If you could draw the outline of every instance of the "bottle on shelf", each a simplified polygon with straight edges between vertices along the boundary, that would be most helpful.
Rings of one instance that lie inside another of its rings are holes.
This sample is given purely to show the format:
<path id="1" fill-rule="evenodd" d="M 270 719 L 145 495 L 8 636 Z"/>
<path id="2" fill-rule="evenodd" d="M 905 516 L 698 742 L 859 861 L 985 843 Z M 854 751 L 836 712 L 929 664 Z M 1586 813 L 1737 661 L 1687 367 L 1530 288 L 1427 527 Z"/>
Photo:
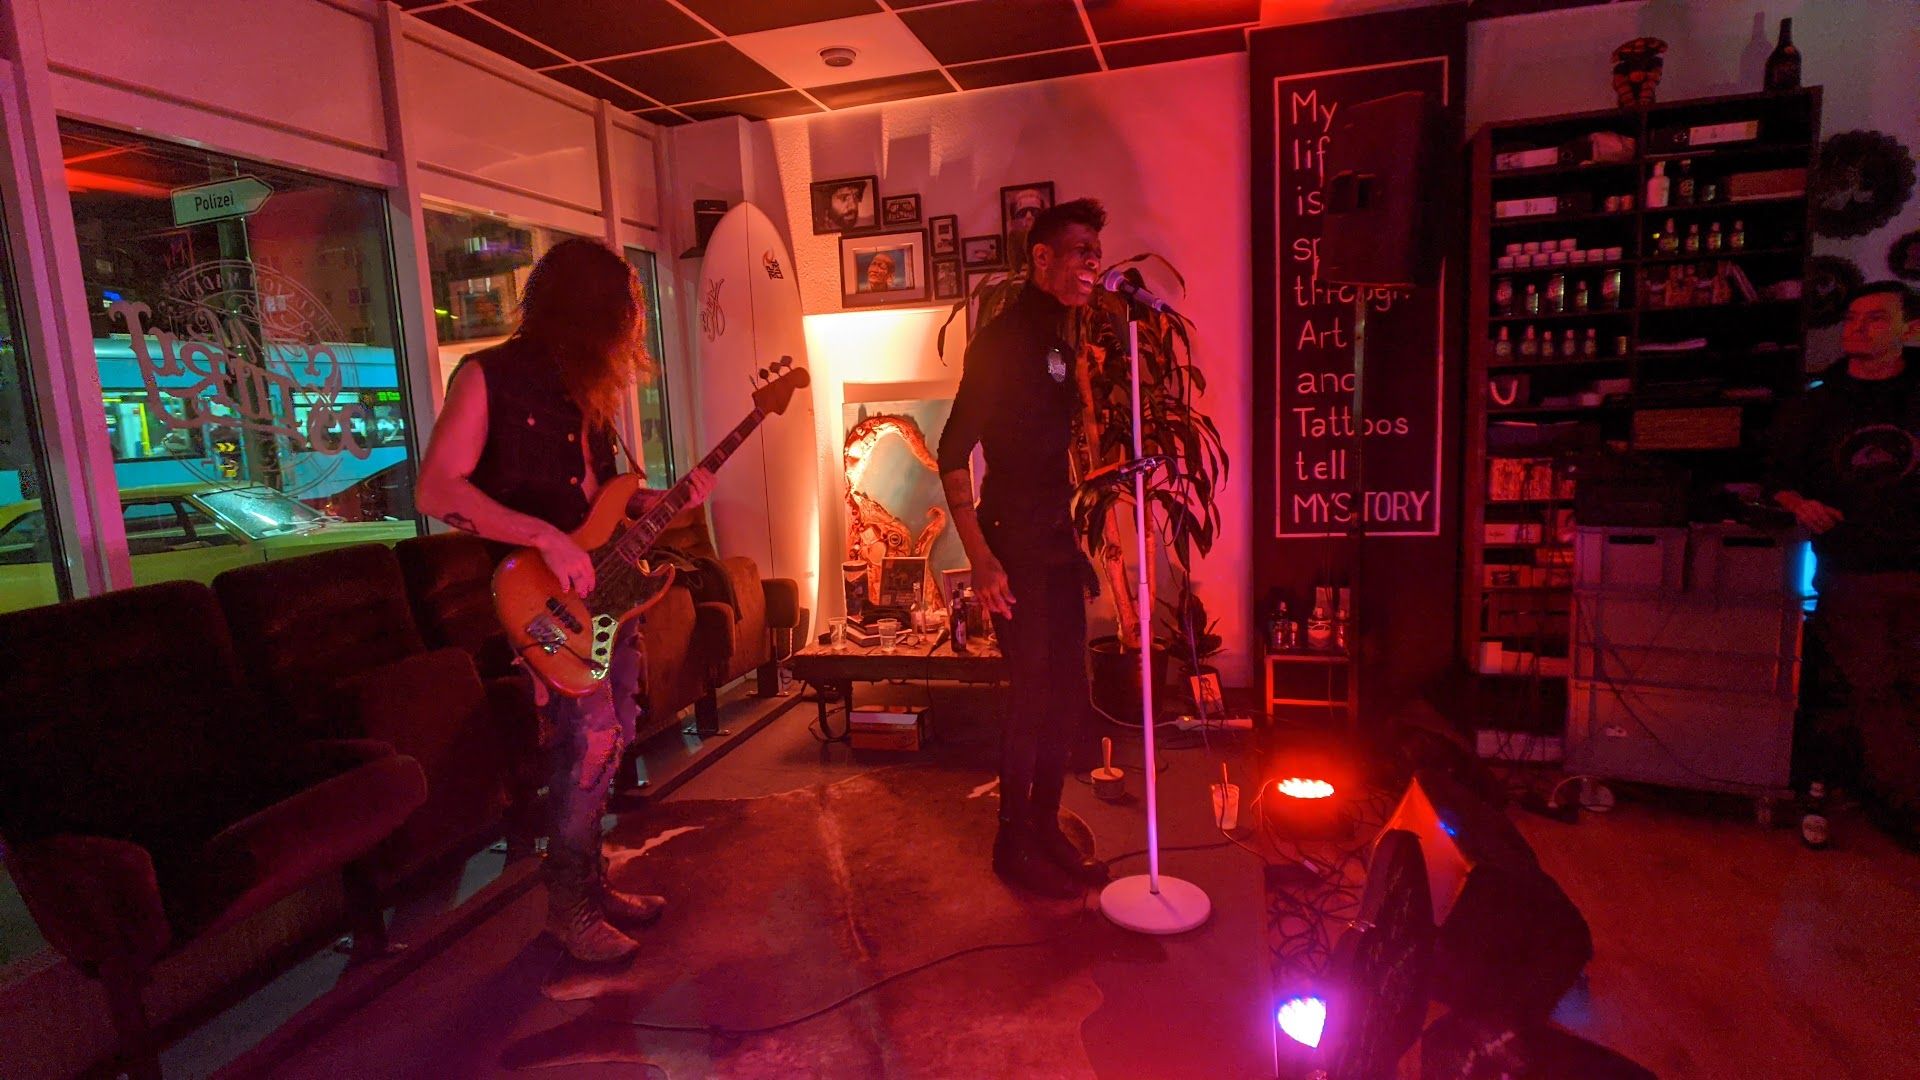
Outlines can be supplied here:
<path id="1" fill-rule="evenodd" d="M 1578 345 L 1576 339 L 1576 330 L 1569 328 L 1563 334 L 1560 356 L 1565 359 L 1575 359 L 1578 355 Z"/>
<path id="2" fill-rule="evenodd" d="M 1494 304 L 1496 314 L 1502 316 L 1512 315 L 1514 311 L 1514 285 L 1512 279 L 1503 277 L 1497 280 L 1494 291 Z"/>
<path id="3" fill-rule="evenodd" d="M 1792 41 L 1791 30 L 1792 18 L 1782 18 L 1780 26 L 1778 44 L 1765 63 L 1763 85 L 1764 91 L 1775 92 L 1796 89 L 1801 86 L 1801 56 Z"/>
<path id="4" fill-rule="evenodd" d="M 1655 162 L 1653 173 L 1647 183 L 1643 206 L 1649 209 L 1663 208 L 1669 205 L 1671 182 L 1665 171 L 1665 161 Z"/>
<path id="5" fill-rule="evenodd" d="M 1717 252 L 1722 250 L 1724 245 L 1724 236 L 1721 225 L 1717 220 L 1710 225 L 1709 231 L 1705 239 L 1705 249 L 1710 252 Z"/>
<path id="6" fill-rule="evenodd" d="M 1620 333 L 1614 339 L 1613 356 L 1620 358 L 1626 358 L 1630 352 L 1630 339 L 1628 334 Z"/>
<path id="7" fill-rule="evenodd" d="M 1513 355 L 1513 345 L 1509 333 L 1509 327 L 1501 326 L 1498 331 L 1498 335 L 1494 345 L 1494 355 L 1497 360 L 1506 361 L 1511 359 Z"/>
<path id="8" fill-rule="evenodd" d="M 1585 330 L 1585 336 L 1582 347 L 1582 356 L 1587 359 L 1595 359 L 1598 355 L 1598 347 L 1597 328 L 1590 327 Z"/>
<path id="9" fill-rule="evenodd" d="M 1539 347 L 1534 326 L 1529 325 L 1524 328 L 1523 336 L 1519 348 L 1520 356 L 1524 358 L 1533 358 L 1539 355 Z"/>
<path id="10" fill-rule="evenodd" d="M 1529 283 L 1525 288 L 1523 307 L 1525 313 L 1531 315 L 1539 315 L 1541 301 L 1536 285 Z"/>
<path id="11" fill-rule="evenodd" d="M 1623 272 L 1619 267 L 1607 269 L 1601 278 L 1601 307 L 1609 310 L 1619 309 L 1621 301 L 1621 291 L 1623 284 Z"/>
<path id="12" fill-rule="evenodd" d="M 1576 284 L 1573 300 L 1573 310 L 1577 312 L 1585 312 L 1590 310 L 1591 304 L 1591 296 L 1588 281 L 1582 280 Z"/>
<path id="13" fill-rule="evenodd" d="M 1694 202 L 1696 183 L 1692 172 L 1690 159 L 1682 159 L 1678 165 L 1679 174 L 1674 186 L 1674 201 L 1676 205 L 1688 205 Z"/>
<path id="14" fill-rule="evenodd" d="M 1689 225 L 1689 229 L 1683 244 L 1684 252 L 1691 254 L 1696 254 L 1702 250 L 1702 240 L 1699 223 L 1695 222 Z"/>
<path id="15" fill-rule="evenodd" d="M 1735 250 L 1745 249 L 1746 243 L 1746 233 L 1743 220 L 1735 219 L 1729 239 L 1729 247 Z"/>
<path id="16" fill-rule="evenodd" d="M 1550 276 L 1547 286 L 1546 309 L 1549 313 L 1558 314 L 1566 312 L 1566 279 L 1564 273 L 1556 273 Z"/>
<path id="17" fill-rule="evenodd" d="M 1331 648 L 1333 641 L 1333 626 L 1325 602 L 1328 598 L 1326 586 L 1317 589 L 1316 603 L 1307 623 L 1306 647 L 1314 651 L 1325 651 Z"/>
<path id="18" fill-rule="evenodd" d="M 1651 235 L 1648 252 L 1657 254 L 1665 250 L 1665 234 L 1660 227 L 1656 224 Z"/>
<path id="19" fill-rule="evenodd" d="M 1670 217 L 1665 220 L 1664 228 L 1657 236 L 1657 249 L 1664 254 L 1670 254 L 1677 253 L 1679 249 L 1679 239 L 1677 225 L 1675 219 Z"/>

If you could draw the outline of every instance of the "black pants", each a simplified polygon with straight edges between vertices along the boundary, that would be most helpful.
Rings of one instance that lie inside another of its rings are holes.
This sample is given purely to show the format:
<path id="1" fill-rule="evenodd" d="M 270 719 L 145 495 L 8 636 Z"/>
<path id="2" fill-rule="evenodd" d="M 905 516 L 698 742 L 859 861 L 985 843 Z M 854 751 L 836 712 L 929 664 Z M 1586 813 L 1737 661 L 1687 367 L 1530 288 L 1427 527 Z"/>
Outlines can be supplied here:
<path id="1" fill-rule="evenodd" d="M 1823 572 L 1817 586 L 1820 597 L 1810 628 L 1816 648 L 1812 651 L 1827 663 L 1822 700 L 1810 710 L 1819 741 L 1830 751 L 1837 745 L 1841 759 L 1858 754 L 1866 785 L 1882 799 L 1909 813 L 1920 813 L 1920 572 L 1849 573 Z"/>
<path id="2" fill-rule="evenodd" d="M 1009 665 L 1011 689 L 1003 725 L 1000 766 L 1001 817 L 1003 821 L 1051 823 L 1057 814 L 1072 750 L 1084 736 L 1091 712 L 1087 661 L 1087 625 L 1083 581 L 1085 563 L 1071 549 L 1048 557 L 1010 560 L 1001 555 L 1015 601 L 1012 618 L 994 617 L 999 648 Z"/>

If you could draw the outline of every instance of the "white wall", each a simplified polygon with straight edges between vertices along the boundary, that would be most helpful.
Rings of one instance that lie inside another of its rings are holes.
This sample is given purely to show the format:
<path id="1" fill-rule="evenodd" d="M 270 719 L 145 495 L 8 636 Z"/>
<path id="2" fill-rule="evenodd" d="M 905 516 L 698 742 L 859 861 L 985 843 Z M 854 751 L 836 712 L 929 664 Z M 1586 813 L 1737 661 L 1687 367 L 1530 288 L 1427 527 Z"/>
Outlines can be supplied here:
<path id="1" fill-rule="evenodd" d="M 1232 465 L 1221 505 L 1221 533 L 1212 555 L 1196 568 L 1195 584 L 1231 645 L 1248 640 L 1250 609 L 1246 572 L 1250 534 L 1250 311 L 1248 122 L 1245 55 L 1233 55 L 771 121 L 763 126 L 777 167 L 799 272 L 812 361 L 827 377 L 814 391 L 824 444 L 838 433 L 840 375 L 824 369 L 840 364 L 848 381 L 958 379 L 965 328 L 951 332 L 944 368 L 931 344 L 945 311 L 913 317 L 840 313 L 837 238 L 811 235 L 807 184 L 814 178 L 876 174 L 883 194 L 920 193 L 924 215 L 957 214 L 961 235 L 999 233 L 1001 185 L 1052 180 L 1059 200 L 1091 195 L 1103 199 L 1112 217 L 1102 239 L 1109 260 L 1151 250 L 1167 257 L 1187 277 L 1188 297 L 1180 306 L 1198 325 L 1194 358 L 1211 382 L 1200 404 L 1219 424 Z M 1251 659 L 1237 649 L 1220 658 L 1228 681 L 1243 684 L 1251 679 Z M 823 581 L 834 580 L 843 539 L 823 535 Z M 822 497 L 838 504 L 840 481 L 837 474 L 821 476 Z"/>
<path id="2" fill-rule="evenodd" d="M 1911 0 L 1645 0 L 1469 24 L 1468 130 L 1498 120 L 1611 107 L 1609 54 L 1616 45 L 1641 35 L 1660 37 L 1669 44 L 1657 97 L 1663 101 L 1757 91 L 1782 18 L 1794 18 L 1794 40 L 1803 57 L 1803 85 L 1823 87 L 1822 136 L 1857 129 L 1886 131 L 1920 157 L 1920 5 Z M 1915 197 L 1885 226 L 1866 236 L 1842 239 L 1815 236 L 1814 253 L 1852 258 L 1868 281 L 1891 277 L 1887 264 L 1888 248 L 1897 237 L 1920 227 L 1920 197 Z M 1837 329 L 1809 333 L 1808 363 L 1823 367 L 1837 349 Z"/>

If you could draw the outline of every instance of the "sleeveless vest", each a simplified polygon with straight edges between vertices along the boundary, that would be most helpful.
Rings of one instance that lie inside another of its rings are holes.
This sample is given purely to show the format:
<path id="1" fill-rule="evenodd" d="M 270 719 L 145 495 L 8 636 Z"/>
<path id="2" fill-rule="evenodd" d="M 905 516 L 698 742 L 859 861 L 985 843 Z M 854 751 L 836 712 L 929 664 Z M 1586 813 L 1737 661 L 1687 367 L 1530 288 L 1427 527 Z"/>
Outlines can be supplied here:
<path id="1" fill-rule="evenodd" d="M 487 438 L 481 457 L 469 480 L 476 488 L 510 509 L 533 516 L 569 532 L 583 524 L 591 507 L 585 493 L 584 461 L 579 444 L 584 415 L 567 394 L 554 361 L 515 337 L 501 344 L 471 354 L 462 363 L 478 363 L 484 373 L 488 416 Z M 596 480 L 602 484 L 616 474 L 612 427 L 604 425 L 590 436 L 591 459 Z"/>

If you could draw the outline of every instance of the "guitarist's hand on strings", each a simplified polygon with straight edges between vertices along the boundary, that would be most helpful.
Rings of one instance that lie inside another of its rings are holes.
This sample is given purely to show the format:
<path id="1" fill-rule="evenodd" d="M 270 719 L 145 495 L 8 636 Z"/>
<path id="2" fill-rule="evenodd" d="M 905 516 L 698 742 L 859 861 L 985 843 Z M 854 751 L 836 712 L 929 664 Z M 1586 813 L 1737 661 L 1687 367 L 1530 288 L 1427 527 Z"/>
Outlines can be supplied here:
<path id="1" fill-rule="evenodd" d="M 709 469 L 703 466 L 696 468 L 686 476 L 685 481 L 688 485 L 690 495 L 688 506 L 698 506 L 706 502 L 714 488 L 716 481 L 715 474 Z"/>
<path id="2" fill-rule="evenodd" d="M 556 529 L 536 545 L 549 569 L 566 589 L 575 595 L 584 597 L 592 591 L 595 581 L 594 569 L 591 556 L 565 533 Z"/>

